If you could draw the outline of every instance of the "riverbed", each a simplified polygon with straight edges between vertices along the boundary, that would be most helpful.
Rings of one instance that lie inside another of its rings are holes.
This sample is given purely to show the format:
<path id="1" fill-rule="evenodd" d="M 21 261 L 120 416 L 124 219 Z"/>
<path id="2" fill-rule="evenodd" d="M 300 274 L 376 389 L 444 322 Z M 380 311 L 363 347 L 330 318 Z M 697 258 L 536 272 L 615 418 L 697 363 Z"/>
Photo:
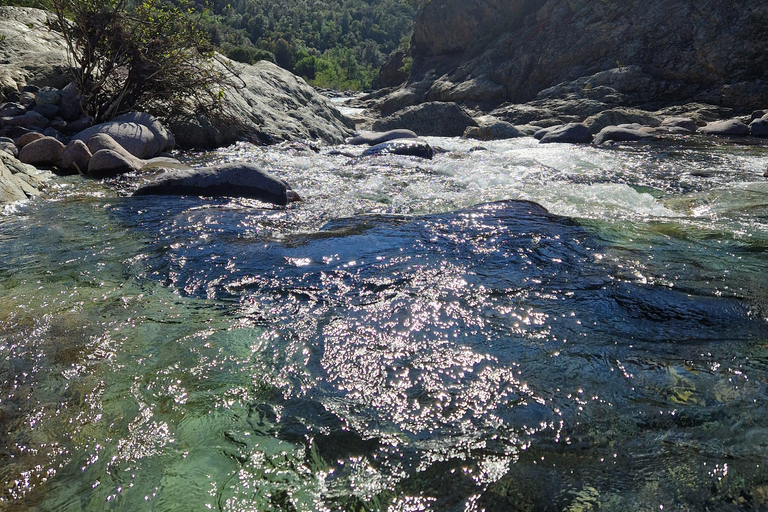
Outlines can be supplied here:
<path id="1" fill-rule="evenodd" d="M 528 137 L 493 143 L 428 137 L 430 144 L 447 149 L 430 160 L 401 156 L 350 158 L 321 145 L 293 143 L 261 148 L 244 142 L 215 152 L 176 155 L 192 166 L 247 160 L 290 182 L 304 200 L 280 209 L 254 200 L 129 196 L 146 177 L 139 174 L 103 182 L 57 177 L 42 198 L 5 207 L 0 220 L 0 510 L 312 511 L 719 510 L 768 508 L 768 180 L 768 144 L 688 137 L 610 147 L 549 144 Z"/>

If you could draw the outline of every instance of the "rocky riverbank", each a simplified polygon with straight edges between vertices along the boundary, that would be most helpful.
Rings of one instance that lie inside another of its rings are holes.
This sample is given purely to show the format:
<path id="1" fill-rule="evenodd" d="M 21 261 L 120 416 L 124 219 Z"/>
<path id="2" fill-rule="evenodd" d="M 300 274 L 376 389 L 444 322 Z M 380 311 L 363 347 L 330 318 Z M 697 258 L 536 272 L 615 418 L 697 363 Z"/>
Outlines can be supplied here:
<path id="1" fill-rule="evenodd" d="M 59 36 L 45 28 L 46 13 L 33 9 L 0 6 L 0 51 L 8 63 L 0 73 L 2 100 L 0 104 L 0 204 L 35 196 L 51 172 L 101 178 L 158 165 L 174 165 L 167 152 L 175 147 L 214 148 L 244 139 L 266 144 L 295 140 L 317 140 L 336 145 L 350 140 L 356 129 L 405 134 L 407 138 L 423 136 L 465 137 L 482 141 L 532 136 L 544 143 L 616 144 L 690 135 L 768 139 L 768 110 L 743 111 L 745 101 L 734 102 L 742 107 L 710 103 L 674 101 L 658 93 L 658 79 L 636 65 L 615 67 L 543 88 L 532 100 L 522 103 L 496 101 L 507 96 L 477 94 L 477 78 L 464 82 L 466 95 L 435 95 L 437 81 L 424 79 L 425 55 L 410 81 L 398 88 L 381 90 L 352 99 L 344 105 L 359 109 L 354 121 L 341 113 L 330 100 L 292 74 L 266 61 L 239 67 L 240 87 L 227 93 L 228 123 L 193 114 L 166 124 L 145 113 L 132 113 L 95 126 L 93 119 L 81 116 L 77 92 L 72 84 L 62 84 L 61 76 L 66 73 L 66 49 Z M 368 136 L 374 147 L 359 154 L 342 151 L 349 156 L 369 156 L 392 153 L 431 158 L 435 149 L 420 141 L 382 141 L 376 136 Z M 417 29 L 417 50 L 432 39 Z M 432 57 L 439 55 L 440 41 L 433 41 Z M 419 23 L 426 23 L 430 7 L 425 7 Z M 45 48 L 48 56 L 35 52 L 33 48 Z M 753 108 L 768 106 L 764 104 L 753 103 Z M 749 97 L 756 103 L 760 95 Z M 454 97 L 463 101 L 445 101 Z"/>

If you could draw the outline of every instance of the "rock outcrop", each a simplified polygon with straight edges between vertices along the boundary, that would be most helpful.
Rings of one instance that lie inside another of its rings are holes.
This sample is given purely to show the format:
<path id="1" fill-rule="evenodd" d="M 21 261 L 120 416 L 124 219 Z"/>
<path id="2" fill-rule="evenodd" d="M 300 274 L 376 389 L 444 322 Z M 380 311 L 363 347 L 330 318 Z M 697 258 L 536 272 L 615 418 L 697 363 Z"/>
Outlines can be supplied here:
<path id="1" fill-rule="evenodd" d="M 19 90 L 26 85 L 49 85 L 63 88 L 69 81 L 71 65 L 68 57 L 66 44 L 59 34 L 49 30 L 47 26 L 48 14 L 44 11 L 38 9 L 8 6 L 0 6 L 0 82 L 0 95 Z"/>
<path id="2" fill-rule="evenodd" d="M 329 143 L 340 143 L 353 134 L 354 122 L 339 112 L 337 108 L 300 78 L 268 61 L 261 61 L 253 65 L 237 65 L 240 87 L 226 93 L 225 102 L 226 110 L 219 119 L 212 119 L 199 114 L 183 121 L 171 122 L 170 127 L 181 147 L 216 147 L 240 140 L 245 134 L 255 141 L 270 143 L 300 139 L 319 139 Z"/>
<path id="3" fill-rule="evenodd" d="M 650 0 L 643 2 L 611 0 L 434 0 L 422 6 L 416 19 L 412 41 L 413 69 L 408 85 L 395 94 L 413 101 L 531 102 L 544 91 L 542 99 L 588 99 L 609 105 L 641 106 L 650 110 L 675 103 L 697 101 L 747 110 L 768 105 L 768 89 L 764 86 L 768 69 L 768 4 L 761 2 L 732 3 L 715 0 Z M 606 73 L 614 68 L 624 71 Z"/>

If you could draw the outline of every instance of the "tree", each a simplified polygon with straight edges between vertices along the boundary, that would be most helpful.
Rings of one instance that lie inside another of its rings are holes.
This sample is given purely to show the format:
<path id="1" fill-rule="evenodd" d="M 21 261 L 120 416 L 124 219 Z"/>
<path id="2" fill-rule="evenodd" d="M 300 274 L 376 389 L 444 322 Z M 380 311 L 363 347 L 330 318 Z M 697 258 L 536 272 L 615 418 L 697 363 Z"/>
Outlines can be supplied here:
<path id="1" fill-rule="evenodd" d="M 51 0 L 55 17 L 51 25 L 64 35 L 75 68 L 74 81 L 81 94 L 81 107 L 84 113 L 102 121 L 132 110 L 144 110 L 164 119 L 189 109 L 206 112 L 216 111 L 220 104 L 225 88 L 234 86 L 233 73 L 222 63 L 218 63 L 206 33 L 197 26 L 190 10 L 186 12 L 161 4 L 156 0 L 136 0 L 130 8 L 127 0 Z"/>

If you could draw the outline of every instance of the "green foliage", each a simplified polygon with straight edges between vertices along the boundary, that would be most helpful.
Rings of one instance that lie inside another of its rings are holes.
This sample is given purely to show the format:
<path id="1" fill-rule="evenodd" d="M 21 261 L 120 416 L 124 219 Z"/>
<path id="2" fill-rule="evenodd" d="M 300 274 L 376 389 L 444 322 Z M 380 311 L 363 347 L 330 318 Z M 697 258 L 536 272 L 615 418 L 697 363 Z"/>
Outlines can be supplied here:
<path id="1" fill-rule="evenodd" d="M 259 58 L 270 60 L 315 84 L 329 87 L 362 89 L 371 87 L 388 55 L 410 38 L 415 12 L 422 0 L 190 0 L 198 10 L 208 10 L 209 14 L 203 21 L 203 26 L 209 33 L 213 42 L 220 45 L 228 57 L 238 61 L 250 63 Z"/>
<path id="2" fill-rule="evenodd" d="M 162 117 L 168 117 L 191 107 L 197 110 L 215 110 L 222 96 L 221 89 L 232 82 L 224 67 L 216 65 L 212 46 L 206 33 L 201 30 L 192 10 L 164 5 L 157 0 L 135 0 L 129 4 L 129 0 L 51 0 L 55 17 L 52 26 L 64 35 L 76 68 L 74 80 L 81 93 L 81 106 L 84 113 L 93 116 L 98 120 L 105 120 L 131 110 L 143 110 Z"/>

